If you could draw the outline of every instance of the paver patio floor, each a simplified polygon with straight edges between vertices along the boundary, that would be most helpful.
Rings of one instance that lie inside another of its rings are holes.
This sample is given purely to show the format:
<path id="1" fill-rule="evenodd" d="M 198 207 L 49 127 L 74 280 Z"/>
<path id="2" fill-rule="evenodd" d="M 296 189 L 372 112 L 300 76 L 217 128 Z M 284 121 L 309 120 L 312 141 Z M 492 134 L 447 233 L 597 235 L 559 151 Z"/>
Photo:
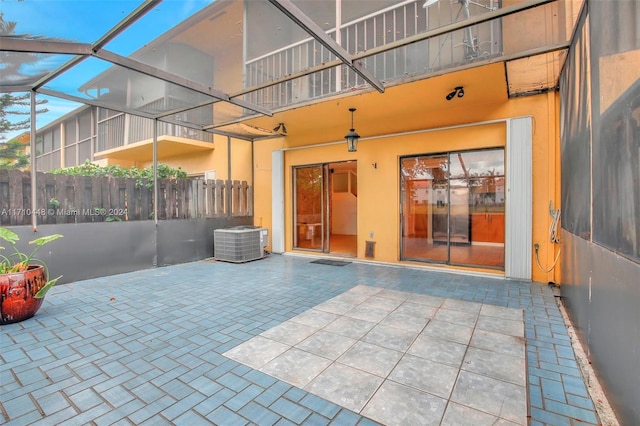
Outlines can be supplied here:
<path id="1" fill-rule="evenodd" d="M 551 288 L 542 284 L 357 262 L 342 266 L 312 264 L 307 256 L 275 255 L 245 264 L 204 261 L 98 278 L 54 287 L 36 317 L 21 323 L 2 326 L 0 333 L 0 421 L 13 425 L 137 424 L 218 425 L 332 424 L 336 425 L 419 424 L 598 424 L 596 414 L 575 359 L 569 336 Z"/>

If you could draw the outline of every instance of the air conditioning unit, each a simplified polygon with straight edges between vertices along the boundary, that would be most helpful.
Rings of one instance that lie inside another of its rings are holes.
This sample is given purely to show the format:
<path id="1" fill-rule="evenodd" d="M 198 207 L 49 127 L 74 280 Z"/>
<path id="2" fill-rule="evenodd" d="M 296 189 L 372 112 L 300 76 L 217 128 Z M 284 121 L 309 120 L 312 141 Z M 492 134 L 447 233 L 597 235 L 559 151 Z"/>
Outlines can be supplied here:
<path id="1" fill-rule="evenodd" d="M 237 263 L 241 263 L 255 260 L 263 258 L 266 254 L 264 249 L 268 244 L 268 229 L 250 226 L 239 226 L 236 227 L 214 230 L 214 258 L 217 260 Z"/>

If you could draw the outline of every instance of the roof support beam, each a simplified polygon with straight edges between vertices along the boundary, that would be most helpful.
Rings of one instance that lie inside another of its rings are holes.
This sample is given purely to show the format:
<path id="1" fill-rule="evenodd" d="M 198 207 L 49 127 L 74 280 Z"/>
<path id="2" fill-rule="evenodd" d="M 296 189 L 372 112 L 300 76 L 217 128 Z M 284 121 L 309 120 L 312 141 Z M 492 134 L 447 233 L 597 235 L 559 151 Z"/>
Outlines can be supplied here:
<path id="1" fill-rule="evenodd" d="M 240 107 L 269 116 L 274 115 L 271 111 L 258 105 L 239 99 L 231 99 L 227 94 L 185 78 L 170 73 L 159 69 L 136 60 L 125 57 L 103 49 L 93 52 L 93 56 L 128 69 L 139 72 L 146 75 L 163 80 L 168 82 L 220 100 L 228 102 Z"/>
<path id="2" fill-rule="evenodd" d="M 147 0 L 139 6 L 126 17 L 104 35 L 101 38 L 94 42 L 92 46 L 93 50 L 98 50 L 102 48 L 136 21 L 150 11 L 153 7 L 162 2 L 162 0 Z"/>
<path id="3" fill-rule="evenodd" d="M 90 55 L 92 52 L 91 45 L 87 43 L 61 42 L 41 39 L 25 39 L 14 37 L 0 36 L 0 51 L 5 51 L 54 54 L 83 55 Z"/>
<path id="4" fill-rule="evenodd" d="M 67 100 L 84 104 L 91 105 L 103 108 L 114 110 L 125 113 L 150 119 L 155 119 L 154 115 L 133 109 L 120 105 L 117 106 L 96 100 L 79 97 L 56 91 L 44 88 L 40 88 L 37 92 L 43 94 L 64 99 Z"/>
<path id="5" fill-rule="evenodd" d="M 181 126 L 189 127 L 198 130 L 218 135 L 230 137 L 244 140 L 251 141 L 254 139 L 241 135 L 230 132 L 226 132 L 211 128 L 204 127 L 191 124 L 192 125 L 188 125 L 183 122 L 177 121 L 170 118 L 164 117 L 166 118 L 159 118 L 159 122 L 160 121 Z"/>
<path id="6" fill-rule="evenodd" d="M 311 19 L 304 13 L 290 0 L 267 0 L 272 4 L 289 18 L 308 33 L 340 59 L 343 63 L 349 67 L 372 86 L 376 88 L 380 93 L 384 93 L 384 85 L 368 70 L 358 61 L 354 61 L 353 57 L 334 40 L 329 36 Z"/>
<path id="7" fill-rule="evenodd" d="M 181 122 L 129 108 L 118 106 L 117 111 L 128 114 L 145 118 L 152 120 L 157 120 L 193 129 L 226 136 L 231 136 L 240 139 L 252 140 L 252 139 L 231 133 L 206 128 L 202 126 L 186 122 Z M 42 94 L 80 103 L 108 109 L 116 110 L 114 106 L 97 100 L 82 98 L 53 90 L 41 88 L 37 92 Z"/>
<path id="8" fill-rule="evenodd" d="M 184 107 L 177 108 L 157 114 L 156 117 L 160 119 L 165 117 L 169 117 L 175 114 L 177 114 L 191 110 L 214 104 L 219 101 L 206 101 L 200 103 Z"/>
<path id="9" fill-rule="evenodd" d="M 13 86 L 5 85 L 0 85 L 0 93 L 7 93 L 24 92 L 28 92 L 32 90 L 32 89 L 31 85 L 11 85 Z"/>

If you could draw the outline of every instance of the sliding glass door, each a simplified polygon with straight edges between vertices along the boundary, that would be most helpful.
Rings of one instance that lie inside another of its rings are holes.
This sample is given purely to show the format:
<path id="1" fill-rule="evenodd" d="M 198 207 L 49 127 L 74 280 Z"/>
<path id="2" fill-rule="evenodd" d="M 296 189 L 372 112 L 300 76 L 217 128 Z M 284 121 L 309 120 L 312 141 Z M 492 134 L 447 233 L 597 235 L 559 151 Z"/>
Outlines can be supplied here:
<path id="1" fill-rule="evenodd" d="M 406 157 L 401 159 L 401 259 L 440 263 L 504 269 L 504 190 L 505 186 L 504 171 L 504 148 L 473 151 L 455 152 L 432 155 Z"/>
<path id="2" fill-rule="evenodd" d="M 354 160 L 344 162 L 328 163 L 293 168 L 294 186 L 294 248 L 318 251 L 340 255 L 357 256 L 357 164 Z"/>

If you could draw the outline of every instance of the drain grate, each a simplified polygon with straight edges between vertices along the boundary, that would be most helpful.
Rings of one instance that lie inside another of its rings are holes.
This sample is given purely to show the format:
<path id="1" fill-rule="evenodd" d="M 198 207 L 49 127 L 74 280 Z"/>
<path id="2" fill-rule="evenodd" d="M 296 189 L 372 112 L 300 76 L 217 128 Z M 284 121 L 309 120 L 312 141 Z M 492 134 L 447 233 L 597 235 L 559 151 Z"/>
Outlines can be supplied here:
<path id="1" fill-rule="evenodd" d="M 343 266 L 353 263 L 349 261 L 343 261 L 324 259 L 319 259 L 317 260 L 311 261 L 310 263 L 326 265 L 335 266 Z"/>

